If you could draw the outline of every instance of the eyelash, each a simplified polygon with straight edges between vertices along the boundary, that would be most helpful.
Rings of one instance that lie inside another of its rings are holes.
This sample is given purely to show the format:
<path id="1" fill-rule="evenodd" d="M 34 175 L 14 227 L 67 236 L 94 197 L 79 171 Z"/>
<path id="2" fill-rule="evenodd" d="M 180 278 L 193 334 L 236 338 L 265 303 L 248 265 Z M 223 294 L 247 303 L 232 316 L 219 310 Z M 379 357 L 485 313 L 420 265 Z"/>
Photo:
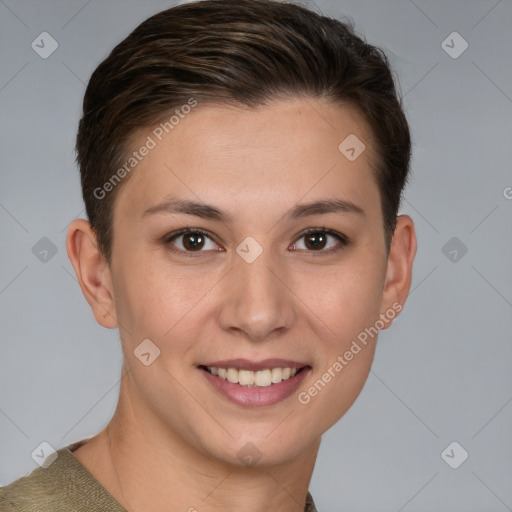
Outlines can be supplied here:
<path id="1" fill-rule="evenodd" d="M 337 239 L 338 243 L 335 247 L 329 249 L 316 251 L 312 250 L 306 251 L 314 256 L 314 257 L 323 255 L 336 253 L 346 247 L 350 243 L 346 236 L 342 234 L 324 227 L 320 228 L 310 228 L 302 232 L 293 244 L 294 245 L 301 239 L 310 234 L 318 234 L 329 235 Z M 199 228 L 185 228 L 169 234 L 164 237 L 163 243 L 168 246 L 168 250 L 174 253 L 188 257 L 200 257 L 201 253 L 206 251 L 184 251 L 180 249 L 173 248 L 171 242 L 182 236 L 190 234 L 201 234 L 216 243 L 211 234 L 208 232 Z"/>

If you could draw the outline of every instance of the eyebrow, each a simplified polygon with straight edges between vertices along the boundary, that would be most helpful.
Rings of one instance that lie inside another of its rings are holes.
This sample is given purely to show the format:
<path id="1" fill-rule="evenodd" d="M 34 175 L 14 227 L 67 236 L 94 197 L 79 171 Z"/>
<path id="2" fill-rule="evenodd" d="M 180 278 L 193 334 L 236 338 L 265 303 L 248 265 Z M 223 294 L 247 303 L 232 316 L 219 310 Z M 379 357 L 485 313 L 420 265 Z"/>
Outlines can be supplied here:
<path id="1" fill-rule="evenodd" d="M 311 215 L 334 213 L 350 213 L 360 215 L 366 215 L 363 209 L 351 202 L 337 199 L 333 199 L 331 200 L 322 200 L 304 204 L 299 204 L 294 207 L 288 215 L 292 218 L 300 218 Z"/>
<path id="2" fill-rule="evenodd" d="M 232 216 L 211 205 L 204 203 L 200 203 L 188 200 L 183 200 L 169 199 L 155 205 L 147 209 L 142 216 L 143 218 L 150 215 L 165 213 L 175 213 L 193 215 L 205 219 L 228 223 L 232 221 Z M 321 200 L 308 203 L 298 204 L 285 215 L 285 218 L 295 219 L 315 215 L 333 213 L 345 213 L 349 214 L 366 215 L 363 209 L 351 202 L 337 199 L 330 199 L 328 200 Z"/>
<path id="3" fill-rule="evenodd" d="M 166 200 L 149 208 L 143 213 L 142 217 L 159 213 L 178 213 L 198 216 L 201 218 L 225 222 L 231 220 L 229 215 L 210 205 L 204 203 L 200 203 L 188 200 L 179 200 L 169 199 L 171 200 Z"/>

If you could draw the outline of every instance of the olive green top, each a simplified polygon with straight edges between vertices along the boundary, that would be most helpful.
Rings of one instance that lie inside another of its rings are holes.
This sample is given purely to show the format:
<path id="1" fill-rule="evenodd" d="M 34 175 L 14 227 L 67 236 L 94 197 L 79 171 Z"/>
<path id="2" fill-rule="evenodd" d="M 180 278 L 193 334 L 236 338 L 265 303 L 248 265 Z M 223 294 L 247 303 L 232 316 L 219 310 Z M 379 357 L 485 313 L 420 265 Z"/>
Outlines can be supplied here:
<path id="1" fill-rule="evenodd" d="M 36 468 L 28 475 L 20 478 L 5 487 L 0 487 L 0 512 L 127 512 L 71 452 L 85 441 L 80 441 L 56 451 L 57 457 L 49 466 Z M 304 512 L 317 512 L 311 496 L 308 492 Z"/>

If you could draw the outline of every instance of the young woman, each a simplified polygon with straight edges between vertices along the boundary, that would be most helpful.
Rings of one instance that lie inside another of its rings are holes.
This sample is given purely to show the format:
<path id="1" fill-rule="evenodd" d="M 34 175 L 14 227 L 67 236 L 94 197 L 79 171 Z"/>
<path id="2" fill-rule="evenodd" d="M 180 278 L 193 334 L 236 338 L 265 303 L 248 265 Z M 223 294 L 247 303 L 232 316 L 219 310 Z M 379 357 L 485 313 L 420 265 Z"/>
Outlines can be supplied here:
<path id="1" fill-rule="evenodd" d="M 105 510 L 130 512 L 316 510 L 308 490 L 322 434 L 343 416 L 359 394 L 369 373 L 379 330 L 389 327 L 404 305 L 410 285 L 416 243 L 412 219 L 396 215 L 411 159 L 409 131 L 384 53 L 357 37 L 348 25 L 316 14 L 301 6 L 265 0 L 209 0 L 175 6 L 146 20 L 118 45 L 93 74 L 86 91 L 77 140 L 77 153 L 88 220 L 75 220 L 68 229 L 67 250 L 84 294 L 98 322 L 106 328 L 118 328 L 125 358 L 118 407 L 108 426 L 94 437 L 58 450 L 42 468 L 0 490 L 0 510 Z"/>

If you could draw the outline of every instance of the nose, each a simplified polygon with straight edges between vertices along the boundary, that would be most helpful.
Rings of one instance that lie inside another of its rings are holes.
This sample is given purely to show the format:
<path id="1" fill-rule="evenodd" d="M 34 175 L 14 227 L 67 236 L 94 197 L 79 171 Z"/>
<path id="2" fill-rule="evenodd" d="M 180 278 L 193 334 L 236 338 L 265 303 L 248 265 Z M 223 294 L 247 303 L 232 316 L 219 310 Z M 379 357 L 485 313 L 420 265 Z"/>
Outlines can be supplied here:
<path id="1" fill-rule="evenodd" d="M 292 291 L 286 284 L 286 273 L 276 263 L 271 261 L 271 255 L 264 252 L 250 264 L 235 254 L 234 268 L 229 272 L 228 279 L 223 283 L 222 302 L 218 318 L 222 329 L 236 335 L 245 337 L 251 341 L 263 341 L 291 329 L 296 317 Z"/>

